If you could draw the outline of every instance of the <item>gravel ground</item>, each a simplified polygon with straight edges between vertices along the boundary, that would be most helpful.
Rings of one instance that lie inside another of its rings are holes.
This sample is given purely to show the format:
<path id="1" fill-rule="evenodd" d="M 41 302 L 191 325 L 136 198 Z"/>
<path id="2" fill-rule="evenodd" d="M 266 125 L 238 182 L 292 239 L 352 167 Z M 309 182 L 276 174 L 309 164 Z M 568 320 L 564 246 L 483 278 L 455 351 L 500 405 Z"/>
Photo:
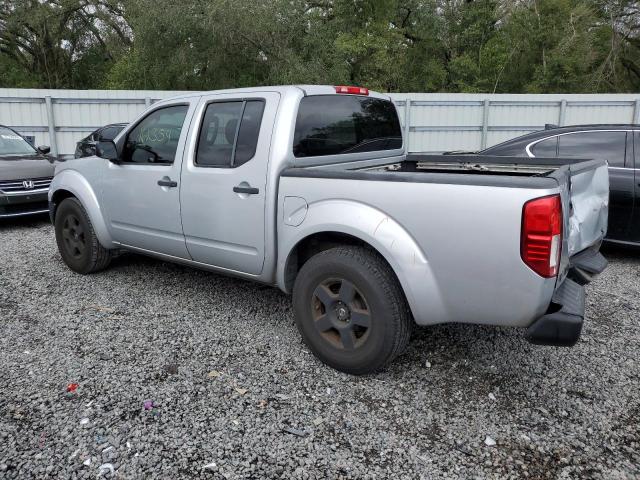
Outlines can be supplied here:
<path id="1" fill-rule="evenodd" d="M 640 251 L 609 251 L 610 267 L 588 290 L 588 318 L 581 342 L 573 349 L 531 346 L 517 330 L 458 325 L 418 329 L 407 352 L 380 375 L 355 378 L 323 366 L 304 348 L 294 324 L 289 298 L 277 290 L 132 255 L 121 256 L 106 272 L 85 277 L 73 273 L 64 266 L 57 252 L 51 226 L 43 219 L 1 223 L 0 227 L 0 478 L 354 478 L 640 478 L 640 330 Z M 66 391 L 71 383 L 79 384 L 74 394 Z"/>

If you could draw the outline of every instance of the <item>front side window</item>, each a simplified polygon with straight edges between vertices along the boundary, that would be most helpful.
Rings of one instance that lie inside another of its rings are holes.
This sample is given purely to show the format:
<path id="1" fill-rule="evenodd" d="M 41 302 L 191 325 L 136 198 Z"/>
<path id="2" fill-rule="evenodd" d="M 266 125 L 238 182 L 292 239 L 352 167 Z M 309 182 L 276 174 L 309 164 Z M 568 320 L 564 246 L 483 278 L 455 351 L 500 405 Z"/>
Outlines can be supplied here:
<path id="1" fill-rule="evenodd" d="M 237 167 L 252 159 L 255 155 L 265 103 L 261 100 L 214 102 L 207 106 L 200 132 L 195 162 L 197 166 L 212 167 Z"/>
<path id="2" fill-rule="evenodd" d="M 626 132 L 622 131 L 588 131 L 563 135 L 559 137 L 559 156 L 588 159 L 603 159 L 607 160 L 611 166 L 624 167 L 626 144 Z"/>
<path id="3" fill-rule="evenodd" d="M 557 155 L 558 136 L 553 136 L 537 143 L 533 145 L 531 149 L 531 153 L 536 157 L 549 158 L 555 158 Z"/>
<path id="4" fill-rule="evenodd" d="M 400 124 L 395 107 L 391 101 L 375 98 L 351 95 L 320 95 L 304 97 L 300 102 L 294 135 L 293 152 L 296 157 L 307 157 L 399 149 L 402 145 L 402 137 Z"/>
<path id="5" fill-rule="evenodd" d="M 0 127 L 0 155 L 32 155 L 36 153 L 36 151 L 24 138 L 8 128 Z"/>
<path id="6" fill-rule="evenodd" d="M 112 140 L 123 130 L 124 126 L 112 126 L 110 127 L 106 127 L 99 131 L 99 132 L 96 136 L 96 140 Z"/>
<path id="7" fill-rule="evenodd" d="M 123 162 L 143 164 L 172 164 L 175 159 L 178 144 L 181 133 L 188 109 L 188 105 L 179 105 L 162 108 L 154 111 L 146 117 L 130 131 L 125 142 L 123 157 Z"/>

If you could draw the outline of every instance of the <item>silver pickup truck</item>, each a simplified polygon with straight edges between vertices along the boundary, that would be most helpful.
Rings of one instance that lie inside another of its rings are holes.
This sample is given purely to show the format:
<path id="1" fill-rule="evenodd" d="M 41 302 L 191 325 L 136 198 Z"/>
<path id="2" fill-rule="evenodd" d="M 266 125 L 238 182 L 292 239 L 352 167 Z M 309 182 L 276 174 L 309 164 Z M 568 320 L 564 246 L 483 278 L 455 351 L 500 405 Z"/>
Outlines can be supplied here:
<path id="1" fill-rule="evenodd" d="M 191 266 L 266 283 L 292 294 L 296 321 L 305 343 L 325 364 L 356 375 L 378 370 L 405 349 L 413 326 L 452 322 L 523 327 L 530 342 L 571 346 L 579 339 L 584 315 L 584 285 L 607 264 L 598 251 L 607 226 L 608 178 L 606 162 L 589 160 L 536 159 L 536 164 L 518 165 L 519 160 L 501 157 L 407 156 L 396 108 L 387 96 L 356 87 L 288 86 L 228 90 L 194 94 L 157 102 L 112 140 L 98 143 L 96 156 L 59 162 L 49 194 L 50 212 L 61 257 L 72 270 L 85 274 L 106 268 L 115 252 L 124 249 Z"/>

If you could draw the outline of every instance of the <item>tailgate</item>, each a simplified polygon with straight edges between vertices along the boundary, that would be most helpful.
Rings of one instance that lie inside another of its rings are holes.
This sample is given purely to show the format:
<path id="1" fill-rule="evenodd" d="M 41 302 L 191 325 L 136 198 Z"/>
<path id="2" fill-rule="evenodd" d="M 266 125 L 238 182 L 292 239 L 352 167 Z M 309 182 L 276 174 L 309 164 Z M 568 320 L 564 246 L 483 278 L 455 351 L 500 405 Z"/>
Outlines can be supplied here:
<path id="1" fill-rule="evenodd" d="M 560 181 L 563 211 L 570 214 L 564 216 L 565 248 L 563 257 L 568 258 L 592 246 L 600 244 L 607 232 L 609 192 L 609 183 L 608 168 L 605 161 L 591 160 L 568 165 L 554 172 L 553 176 L 558 176 Z"/>

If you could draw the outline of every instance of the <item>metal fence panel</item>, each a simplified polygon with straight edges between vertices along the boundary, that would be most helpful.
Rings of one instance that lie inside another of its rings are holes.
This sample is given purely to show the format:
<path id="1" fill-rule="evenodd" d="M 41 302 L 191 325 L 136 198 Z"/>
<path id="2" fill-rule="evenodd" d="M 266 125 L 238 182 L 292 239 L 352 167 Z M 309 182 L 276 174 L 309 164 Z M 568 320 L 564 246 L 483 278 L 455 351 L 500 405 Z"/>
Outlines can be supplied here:
<path id="1" fill-rule="evenodd" d="M 397 106 L 410 152 L 438 152 L 450 150 L 477 150 L 543 128 L 545 124 L 567 125 L 593 123 L 640 123 L 640 94 L 575 94 L 571 95 L 549 94 L 545 95 L 409 93 L 391 95 Z M 36 144 L 47 144 L 60 155 L 73 155 L 76 142 L 97 128 L 109 123 L 130 122 L 154 101 L 188 92 L 174 91 L 79 90 L 0 89 L 0 124 L 11 126 L 23 134 L 35 136 Z"/>

